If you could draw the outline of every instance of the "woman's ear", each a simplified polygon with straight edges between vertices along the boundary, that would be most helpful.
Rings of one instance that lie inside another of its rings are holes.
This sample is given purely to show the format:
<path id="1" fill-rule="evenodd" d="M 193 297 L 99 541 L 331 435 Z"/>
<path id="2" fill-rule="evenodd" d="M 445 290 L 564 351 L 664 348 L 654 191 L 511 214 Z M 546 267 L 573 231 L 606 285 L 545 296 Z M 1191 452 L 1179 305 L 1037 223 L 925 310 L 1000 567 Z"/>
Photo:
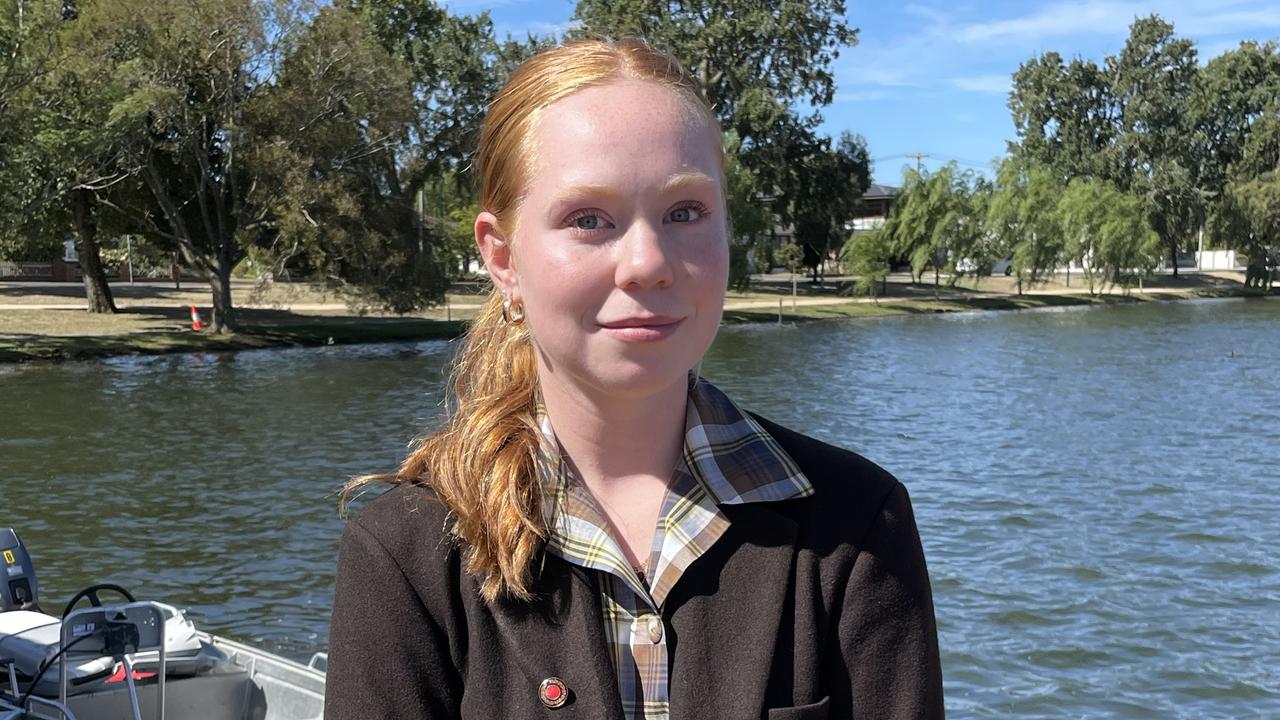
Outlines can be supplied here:
<path id="1" fill-rule="evenodd" d="M 474 227 L 475 238 L 477 245 L 494 285 L 503 293 L 509 295 L 516 291 L 518 283 L 510 244 L 507 237 L 499 228 L 496 216 L 487 211 L 482 211 L 477 216 Z"/>

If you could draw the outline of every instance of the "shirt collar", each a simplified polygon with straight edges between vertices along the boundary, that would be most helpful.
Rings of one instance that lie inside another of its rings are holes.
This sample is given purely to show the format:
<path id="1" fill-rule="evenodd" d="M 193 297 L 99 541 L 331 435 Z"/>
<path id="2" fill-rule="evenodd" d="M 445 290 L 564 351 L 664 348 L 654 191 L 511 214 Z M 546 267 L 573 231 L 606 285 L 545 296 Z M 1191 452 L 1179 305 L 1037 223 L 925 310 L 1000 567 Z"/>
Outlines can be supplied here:
<path id="1" fill-rule="evenodd" d="M 721 391 L 709 382 L 699 379 L 691 388 L 686 409 L 684 459 L 689 469 L 720 505 L 778 501 L 810 496 L 814 493 L 814 488 L 795 462 L 751 416 L 741 410 Z"/>
<path id="2" fill-rule="evenodd" d="M 795 462 L 777 442 L 749 415 L 741 410 L 718 388 L 700 377 L 692 383 L 687 402 L 682 459 L 689 471 L 720 505 L 781 501 L 814 495 L 814 488 Z M 544 488 L 544 516 L 552 529 L 557 525 L 552 519 L 560 514 L 569 476 L 544 405 L 539 401 L 536 409 L 537 423 L 543 435 L 535 465 Z"/>

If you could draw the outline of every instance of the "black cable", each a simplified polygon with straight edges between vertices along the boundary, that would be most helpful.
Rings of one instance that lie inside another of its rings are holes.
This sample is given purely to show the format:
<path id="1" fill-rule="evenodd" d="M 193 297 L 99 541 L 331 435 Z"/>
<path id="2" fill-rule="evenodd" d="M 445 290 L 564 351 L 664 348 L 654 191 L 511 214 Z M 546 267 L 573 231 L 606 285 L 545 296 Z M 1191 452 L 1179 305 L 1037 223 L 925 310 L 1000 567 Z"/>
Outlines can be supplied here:
<path id="1" fill-rule="evenodd" d="M 59 650 L 55 655 L 44 662 L 41 666 L 28 687 L 26 691 L 19 700 L 17 707 L 21 710 L 30 698 L 39 682 L 50 667 L 61 658 L 61 656 L 81 642 L 97 636 L 96 633 L 86 635 L 78 638 Z"/>

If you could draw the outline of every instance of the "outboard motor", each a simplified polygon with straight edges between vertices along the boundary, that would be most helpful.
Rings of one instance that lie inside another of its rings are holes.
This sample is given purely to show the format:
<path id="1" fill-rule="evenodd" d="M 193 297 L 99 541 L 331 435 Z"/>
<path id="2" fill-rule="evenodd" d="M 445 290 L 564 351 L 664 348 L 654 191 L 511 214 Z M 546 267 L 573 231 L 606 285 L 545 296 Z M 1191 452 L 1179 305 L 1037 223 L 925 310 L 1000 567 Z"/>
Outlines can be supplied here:
<path id="1" fill-rule="evenodd" d="M 38 612 L 38 588 L 33 564 L 27 550 L 14 530 L 9 528 L 0 528 L 0 612 L 23 610 Z"/>

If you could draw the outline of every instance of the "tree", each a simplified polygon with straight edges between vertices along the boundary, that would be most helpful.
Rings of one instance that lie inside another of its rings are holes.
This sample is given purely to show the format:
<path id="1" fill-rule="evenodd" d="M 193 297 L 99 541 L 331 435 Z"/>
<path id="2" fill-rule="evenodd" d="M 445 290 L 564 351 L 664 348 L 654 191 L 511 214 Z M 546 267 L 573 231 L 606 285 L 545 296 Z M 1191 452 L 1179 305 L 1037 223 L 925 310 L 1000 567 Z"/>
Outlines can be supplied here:
<path id="1" fill-rule="evenodd" d="M 99 195 L 125 177 L 118 165 L 113 131 L 102 123 L 117 90 L 112 81 L 111 62 L 99 57 L 85 58 L 81 52 L 83 3 L 65 2 L 19 3 L 15 15 L 23 25 L 3 34 L 11 45 L 0 86 L 0 134 L 6 157 L 4 200 L 0 200 L 0 235 L 11 237 L 9 251 L 16 255 L 39 247 L 56 249 L 67 236 L 74 238 L 90 313 L 112 313 L 116 310 L 100 255 L 99 236 L 103 221 Z"/>
<path id="2" fill-rule="evenodd" d="M 796 240 L 804 251 L 804 265 L 811 269 L 813 283 L 820 280 L 825 262 L 833 252 L 839 250 L 848 236 L 846 226 L 854 217 L 870 181 L 870 163 L 865 140 L 845 131 L 833 148 L 825 138 L 813 144 L 811 150 L 791 166 L 796 169 L 797 181 L 788 214 L 794 225 Z"/>
<path id="3" fill-rule="evenodd" d="M 439 301 L 443 296 L 451 255 L 442 222 L 450 210 L 429 206 L 436 194 L 427 190 L 428 175 L 419 172 L 421 147 L 413 142 L 418 121 L 413 75 L 407 65 L 388 52 L 359 11 L 339 5 L 321 10 L 286 46 L 278 70 L 278 82 L 264 93 L 256 107 L 261 136 L 281 139 L 265 147 L 258 167 L 285 191 L 274 210 L 269 242 L 278 273 L 289 269 L 304 277 L 320 279 L 359 306 L 405 311 Z M 437 179 L 437 188 L 449 188 Z M 437 223 L 425 221 L 432 214 Z"/>
<path id="4" fill-rule="evenodd" d="M 793 310 L 795 303 L 795 298 L 797 294 L 796 276 L 803 265 L 804 251 L 795 242 L 787 242 L 779 249 L 775 255 L 776 260 L 789 270 L 791 276 L 792 286 Z"/>
<path id="5" fill-rule="evenodd" d="M 1254 178 L 1272 172 L 1280 172 L 1280 95 L 1276 95 L 1268 104 L 1252 126 L 1242 151 L 1240 161 L 1229 168 L 1229 175 L 1236 179 Z"/>
<path id="6" fill-rule="evenodd" d="M 843 48 L 856 44 L 857 30 L 847 25 L 844 0 L 677 0 L 579 0 L 575 8 L 576 37 L 641 36 L 680 59 L 698 80 L 727 130 L 737 134 L 746 148 L 770 142 L 778 122 L 801 103 L 810 109 L 808 115 L 796 117 L 800 124 L 811 129 L 821 123 L 820 109 L 831 102 L 836 87 L 832 66 Z"/>
<path id="7" fill-rule="evenodd" d="M 1211 153 L 1212 190 L 1218 194 L 1210 213 L 1210 234 L 1219 244 L 1238 249 L 1247 255 L 1246 286 L 1267 287 L 1279 261 L 1280 240 L 1277 236 L 1277 225 L 1280 221 L 1280 198 L 1276 178 L 1280 176 L 1280 47 L 1274 42 L 1263 44 L 1246 42 L 1208 62 L 1198 75 L 1196 115 L 1198 129 Z"/>
<path id="8" fill-rule="evenodd" d="M 31 145 L 23 140 L 29 135 L 34 112 L 32 87 L 50 70 L 55 49 L 54 32 L 63 18 L 46 3 L 30 8 L 24 0 L 2 0 L 0 4 L 0 257 L 19 258 L 32 248 L 27 247 L 27 235 L 19 230 L 32 196 L 38 193 L 39 177 L 31 170 L 37 167 Z M 41 255 L 50 250 L 44 242 L 38 249 Z"/>
<path id="9" fill-rule="evenodd" d="M 1174 36 L 1173 26 L 1156 16 L 1135 20 L 1127 43 L 1118 56 L 1107 59 L 1108 71 L 1113 79 L 1113 93 L 1119 107 L 1120 134 L 1117 140 L 1121 179 L 1145 198 L 1149 221 L 1167 249 L 1174 276 L 1178 271 L 1178 254 L 1198 227 L 1203 225 L 1206 202 L 1201 190 L 1204 159 L 1191 125 L 1193 88 L 1198 67 L 1194 42 Z"/>
<path id="10" fill-rule="evenodd" d="M 1058 53 L 1048 53 L 1019 66 L 1009 101 L 1019 141 L 1012 146 L 1013 153 L 1034 162 L 1063 178 L 1095 177 L 1112 182 L 1121 190 L 1142 198 L 1150 224 L 1162 240 L 1176 277 L 1178 253 L 1203 221 L 1214 175 L 1205 169 L 1209 163 L 1204 144 L 1195 132 L 1196 50 L 1191 40 L 1175 37 L 1172 25 L 1154 15 L 1136 19 L 1121 53 L 1106 58 L 1103 67 L 1081 59 L 1064 66 Z"/>
<path id="11" fill-rule="evenodd" d="M 878 296 L 885 292 L 892 254 L 892 245 L 888 235 L 883 226 L 872 230 L 855 233 L 843 247 L 841 254 L 847 272 L 856 276 L 855 292 L 869 294 L 878 305 Z"/>
<path id="12" fill-rule="evenodd" d="M 270 241 L 272 213 L 282 201 L 283 186 L 266 181 L 259 164 L 270 159 L 275 138 L 262 133 L 256 107 L 274 75 L 279 40 L 297 30 L 298 18 L 270 14 L 276 8 L 248 0 L 210 1 L 159 0 L 147 3 L 145 12 L 135 3 L 101 2 L 86 3 L 76 23 L 78 61 L 88 65 L 95 58 L 115 58 L 111 85 L 118 90 L 104 122 L 119 148 L 116 162 L 133 181 L 111 205 L 133 228 L 169 245 L 211 284 L 213 307 L 211 332 L 232 332 L 236 326 L 231 296 L 230 274 L 250 246 Z"/>
<path id="13" fill-rule="evenodd" d="M 729 219 L 730 266 L 729 283 L 730 290 L 747 291 L 750 285 L 750 252 L 769 229 L 772 217 L 768 207 L 759 200 L 759 186 L 756 176 L 740 162 L 737 153 L 740 141 L 733 133 L 726 133 L 724 170 L 726 189 L 726 202 Z M 763 271 L 767 272 L 769 268 L 764 266 Z"/>
<path id="14" fill-rule="evenodd" d="M 935 295 L 939 295 L 941 274 L 944 268 L 953 269 L 957 259 L 968 257 L 981 238 L 984 228 L 980 217 L 975 214 L 976 176 L 970 171 L 961 171 L 953 162 L 933 173 L 905 170 L 901 191 L 890 211 L 890 216 L 883 229 L 896 255 L 909 258 L 914 282 L 918 282 L 926 268 L 933 267 Z"/>
<path id="15" fill-rule="evenodd" d="M 933 256 L 932 249 L 926 245 L 932 234 L 926 182 L 927 175 L 907 168 L 903 174 L 900 190 L 881 229 L 896 256 L 907 258 L 911 266 L 912 282 L 917 284 Z"/>
<path id="16" fill-rule="evenodd" d="M 1150 227 L 1140 201 L 1123 193 L 1105 181 L 1077 179 L 1070 182 L 1057 207 L 1058 219 L 1065 237 L 1065 256 L 1081 264 L 1091 294 L 1095 294 L 1108 284 L 1119 284 L 1127 291 L 1136 276 L 1150 271 L 1158 264 L 1161 251 L 1159 238 Z"/>
<path id="17" fill-rule="evenodd" d="M 1212 227 L 1214 232 L 1226 239 L 1228 243 L 1243 250 L 1247 255 L 1246 286 L 1269 290 L 1272 279 L 1280 268 L 1280 171 L 1274 171 L 1249 180 L 1240 180 L 1230 184 L 1224 197 L 1215 209 Z"/>
<path id="18" fill-rule="evenodd" d="M 1019 142 L 1009 144 L 1011 153 L 1054 169 L 1069 177 L 1111 176 L 1115 174 L 1110 165 L 1113 159 L 1112 149 L 1118 131 L 1110 81 L 1105 71 L 1091 61 L 1077 58 L 1065 65 L 1059 53 L 1051 51 L 1023 63 L 1014 74 L 1012 88 L 1008 101 Z"/>
<path id="19" fill-rule="evenodd" d="M 1134 284 L 1140 284 L 1140 278 L 1153 272 L 1158 265 L 1161 252 L 1161 237 L 1150 227 L 1149 216 L 1140 199 L 1108 189 L 1103 196 L 1104 207 L 1094 209 L 1103 213 L 1103 222 L 1099 231 L 1098 263 L 1106 278 L 1122 287 L 1127 294 Z"/>
<path id="20" fill-rule="evenodd" d="M 952 285 L 956 284 L 965 275 L 978 279 L 990 276 L 997 263 L 1011 254 L 998 237 L 990 232 L 986 221 L 994 190 L 994 184 L 984 177 L 967 171 L 964 192 L 955 215 L 956 219 L 949 250 L 949 268 L 952 273 Z"/>
<path id="21" fill-rule="evenodd" d="M 1013 272 L 1017 278 L 1018 293 L 1022 293 L 1025 285 L 1034 285 L 1054 269 L 1062 257 L 1065 247 L 1057 210 L 1057 199 L 1063 188 L 1061 180 L 1045 169 L 1016 158 L 1008 158 L 1000 164 L 986 219 L 986 232 L 1011 251 Z"/>
<path id="22" fill-rule="evenodd" d="M 550 39 L 529 36 L 525 42 L 496 40 L 487 11 L 474 17 L 449 14 L 445 8 L 431 0 L 350 0 L 350 5 L 366 23 L 373 38 L 391 58 L 406 66 L 412 90 L 406 128 L 412 143 L 412 151 L 401 158 L 395 182 L 411 197 L 433 178 L 452 176 L 460 183 L 471 179 L 460 171 L 469 164 L 489 101 L 518 64 L 550 43 Z"/>
<path id="23" fill-rule="evenodd" d="M 368 166 L 370 186 L 377 186 L 387 207 L 430 209 L 429 213 L 442 220 L 471 210 L 479 193 L 478 177 L 469 171 L 487 104 L 521 61 L 551 44 L 553 39 L 529 36 L 523 41 L 496 38 L 487 11 L 474 17 L 450 15 L 443 6 L 429 0 L 354 0 L 349 4 L 364 21 L 374 40 L 388 56 L 387 60 L 406 68 L 409 93 L 404 99 L 403 133 L 408 142 L 391 161 Z M 455 265 L 447 259 L 438 278 L 402 285 L 402 290 L 417 289 L 420 295 L 390 304 L 395 309 L 406 309 L 442 298 L 447 274 Z M 414 213 L 404 213 L 399 231 L 415 237 L 424 232 Z M 442 254 L 456 260 L 463 250 L 447 238 L 442 238 L 450 248 Z M 432 246 L 429 237 L 423 247 Z"/>
<path id="24" fill-rule="evenodd" d="M 1209 61 L 1197 73 L 1192 108 L 1195 132 L 1206 151 L 1206 161 L 1203 169 L 1206 189 L 1221 194 L 1233 178 L 1252 177 L 1274 169 L 1280 160 L 1280 134 L 1273 133 L 1280 119 L 1280 48 L 1275 41 L 1263 44 L 1247 41 Z"/>

